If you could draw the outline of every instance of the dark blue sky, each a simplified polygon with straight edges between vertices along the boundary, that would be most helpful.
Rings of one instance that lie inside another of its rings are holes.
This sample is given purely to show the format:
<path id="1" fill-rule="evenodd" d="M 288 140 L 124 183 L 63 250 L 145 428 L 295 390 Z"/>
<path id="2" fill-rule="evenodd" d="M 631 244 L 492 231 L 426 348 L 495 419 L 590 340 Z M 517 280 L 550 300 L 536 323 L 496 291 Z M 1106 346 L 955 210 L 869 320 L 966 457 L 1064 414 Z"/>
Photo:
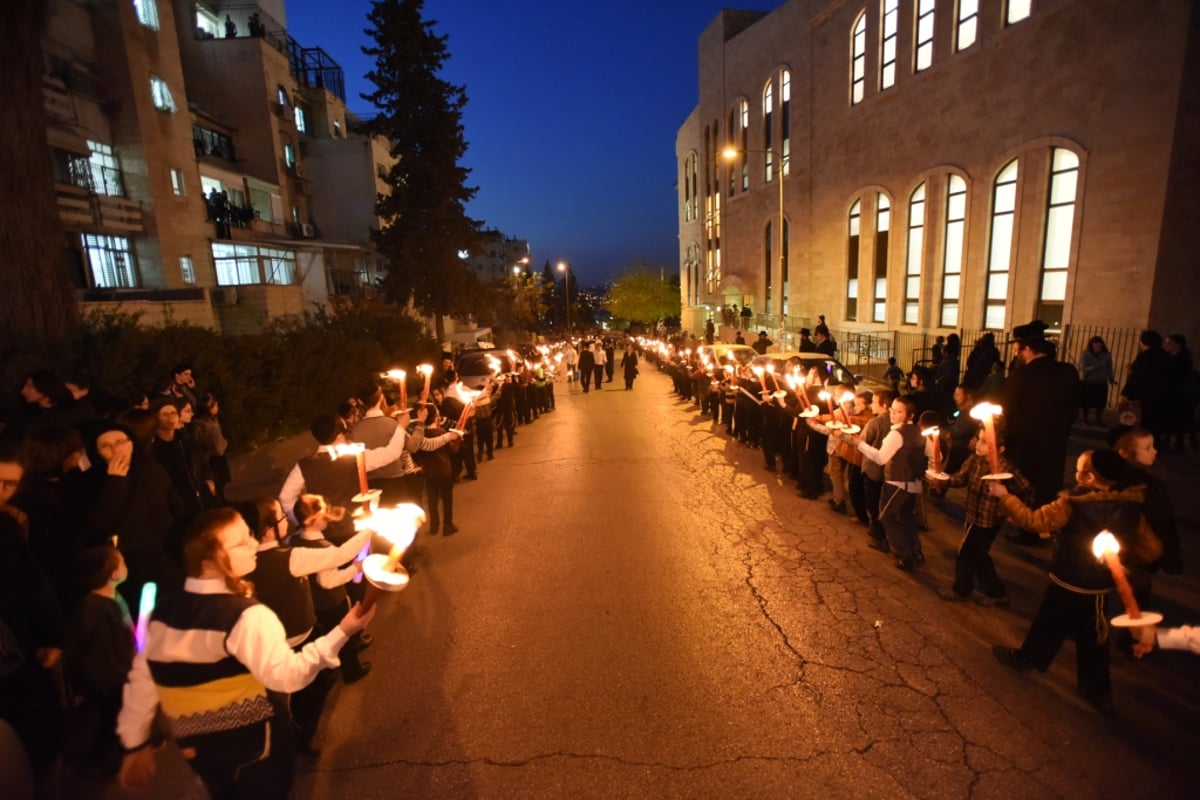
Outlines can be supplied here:
<path id="1" fill-rule="evenodd" d="M 530 241 L 536 268 L 546 261 L 569 260 L 583 283 L 600 283 L 641 261 L 675 270 L 678 264 L 674 142 L 677 129 L 697 101 L 697 37 L 724 6 L 772 10 L 783 3 L 778 0 L 426 0 L 423 14 L 447 40 L 451 56 L 441 77 L 466 88 L 465 130 L 469 146 L 464 162 L 479 190 L 467 213 L 489 226 Z M 372 64 L 361 52 L 370 0 L 287 0 L 288 29 L 304 46 L 321 46 L 344 67 L 349 108 L 368 115 L 371 108 L 357 96 L 368 88 L 363 76 Z"/>

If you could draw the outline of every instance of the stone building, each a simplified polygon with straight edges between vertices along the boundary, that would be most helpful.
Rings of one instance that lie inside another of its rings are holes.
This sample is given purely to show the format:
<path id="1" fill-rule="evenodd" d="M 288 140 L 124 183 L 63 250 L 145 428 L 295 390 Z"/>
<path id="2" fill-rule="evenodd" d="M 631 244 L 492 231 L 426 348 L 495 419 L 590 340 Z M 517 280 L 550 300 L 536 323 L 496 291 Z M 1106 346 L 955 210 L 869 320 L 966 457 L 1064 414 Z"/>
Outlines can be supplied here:
<path id="1" fill-rule="evenodd" d="M 1200 206 L 1200 10 L 1190 0 L 790 0 L 773 12 L 723 11 L 698 38 L 699 102 L 677 133 L 680 260 L 685 325 L 698 332 L 725 305 L 751 306 L 755 325 L 794 330 L 824 314 L 833 328 L 849 332 L 924 332 L 1006 330 L 1036 317 L 1057 326 L 1103 326 L 1198 334 L 1194 310 L 1200 303 L 1200 230 L 1194 210 Z"/>
<path id="2" fill-rule="evenodd" d="M 67 264 L 85 307 L 143 312 L 146 323 L 175 319 L 233 332 L 254 330 L 270 319 L 302 313 L 334 295 L 368 292 L 381 271 L 370 241 L 379 171 L 391 166 L 385 145 L 351 132 L 341 67 L 319 47 L 306 47 L 288 35 L 283 0 L 250 3 L 215 0 L 133 0 L 99 3 L 64 0 L 51 4 L 43 49 L 46 65 L 43 87 L 48 120 L 47 140 L 64 229 Z"/>

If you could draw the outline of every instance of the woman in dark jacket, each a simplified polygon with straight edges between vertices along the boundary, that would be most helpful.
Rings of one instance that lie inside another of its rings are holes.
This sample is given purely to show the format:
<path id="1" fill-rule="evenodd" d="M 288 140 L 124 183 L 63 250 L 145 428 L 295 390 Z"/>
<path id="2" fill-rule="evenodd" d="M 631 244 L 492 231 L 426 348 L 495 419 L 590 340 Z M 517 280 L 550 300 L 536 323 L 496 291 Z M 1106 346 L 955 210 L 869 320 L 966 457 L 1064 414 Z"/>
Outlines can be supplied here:
<path id="1" fill-rule="evenodd" d="M 635 379 L 638 375 L 638 359 L 636 353 L 632 344 L 628 344 L 621 360 L 621 364 L 626 390 L 631 390 Z"/>
<path id="2" fill-rule="evenodd" d="M 994 365 L 1000 361 L 1000 353 L 995 344 L 995 335 L 989 332 L 982 335 L 976 342 L 967 359 L 965 372 L 962 379 L 963 384 L 974 390 L 979 390 L 984 384 Z"/>

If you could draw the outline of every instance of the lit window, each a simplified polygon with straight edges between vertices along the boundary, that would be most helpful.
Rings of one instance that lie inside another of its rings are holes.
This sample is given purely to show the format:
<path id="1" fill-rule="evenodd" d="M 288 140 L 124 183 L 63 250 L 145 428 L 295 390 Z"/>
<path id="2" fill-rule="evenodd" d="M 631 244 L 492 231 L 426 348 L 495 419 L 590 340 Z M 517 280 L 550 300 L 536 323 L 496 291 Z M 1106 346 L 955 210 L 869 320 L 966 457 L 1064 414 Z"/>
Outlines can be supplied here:
<path id="1" fill-rule="evenodd" d="M 289 101 L 287 90 L 283 85 L 277 85 L 277 102 L 280 107 L 285 107 L 289 104 L 288 99 Z"/>
<path id="2" fill-rule="evenodd" d="M 170 171 L 171 184 L 173 193 L 178 196 L 182 196 L 185 194 L 183 174 L 180 169 L 171 168 Z"/>
<path id="3" fill-rule="evenodd" d="M 865 88 L 866 42 L 866 22 L 865 11 L 859 15 L 853 29 L 852 40 L 851 99 L 852 105 L 863 101 Z"/>
<path id="4" fill-rule="evenodd" d="M 780 74 L 781 97 L 780 101 L 781 129 L 781 164 L 780 168 L 784 176 L 790 175 L 790 70 L 783 69 Z"/>
<path id="5" fill-rule="evenodd" d="M 300 221 L 300 215 L 299 211 L 298 206 L 292 204 L 291 209 L 291 214 L 292 222 L 298 224 Z"/>
<path id="6" fill-rule="evenodd" d="M 186 285 L 195 285 L 196 281 L 194 270 L 193 260 L 190 255 L 184 255 L 180 257 L 180 266 L 182 282 Z"/>
<path id="7" fill-rule="evenodd" d="M 890 201 L 883 193 L 877 193 L 876 233 L 875 238 L 875 274 L 872 322 L 886 322 L 887 271 L 889 251 L 890 213 Z"/>
<path id="8" fill-rule="evenodd" d="M 220 22 L 216 15 L 197 4 L 196 7 L 195 21 L 197 32 L 197 38 L 216 38 L 222 35 L 221 26 Z"/>
<path id="9" fill-rule="evenodd" d="M 133 0 L 133 2 L 138 20 L 145 27 L 155 30 L 159 30 L 159 20 L 156 0 Z"/>
<path id="10" fill-rule="evenodd" d="M 306 132 L 307 130 L 306 110 L 300 105 L 296 105 L 294 111 L 294 120 L 296 128 L 300 132 Z"/>
<path id="11" fill-rule="evenodd" d="M 294 146 L 290 143 L 284 143 L 283 149 L 284 151 L 284 160 L 286 165 L 290 168 L 294 167 L 296 162 Z"/>
<path id="12" fill-rule="evenodd" d="M 155 108 L 172 113 L 176 111 L 176 107 L 172 95 L 168 86 L 164 80 L 157 76 L 151 75 L 150 81 L 153 104 Z"/>
<path id="13" fill-rule="evenodd" d="M 961 51 L 971 46 L 976 41 L 978 17 L 978 0 L 959 0 L 956 42 L 956 51 Z"/>
<path id="14" fill-rule="evenodd" d="M 124 237 L 83 234 L 83 243 L 91 271 L 93 284 L 97 288 L 136 288 L 138 284 L 134 260 L 128 239 Z"/>
<path id="15" fill-rule="evenodd" d="M 911 325 L 918 325 L 924 243 L 923 238 L 925 219 L 925 184 L 921 183 L 910 196 L 909 205 L 906 258 L 905 287 L 904 324 Z"/>
<path id="16" fill-rule="evenodd" d="M 859 254 L 861 211 L 861 200 L 856 200 L 850 209 L 848 222 L 847 265 L 846 319 L 851 321 L 857 320 L 859 289 Z"/>
<path id="17" fill-rule="evenodd" d="M 881 52 L 880 83 L 881 89 L 891 88 L 895 82 L 898 30 L 899 0 L 881 0 L 882 23 L 883 35 Z"/>
<path id="18" fill-rule="evenodd" d="M 1045 238 L 1040 295 L 1039 318 L 1054 327 L 1061 324 L 1067 286 L 1078 179 L 1079 161 L 1077 156 L 1069 150 L 1056 147 L 1053 151 L 1045 232 Z"/>
<path id="19" fill-rule="evenodd" d="M 914 71 L 919 72 L 931 66 L 933 55 L 935 9 L 935 0 L 918 0 L 916 7 L 917 20 L 916 25 L 916 41 Z"/>
<path id="20" fill-rule="evenodd" d="M 772 247 L 773 239 L 772 222 L 767 222 L 764 233 L 764 267 L 763 271 L 765 282 L 765 302 L 764 309 L 766 313 L 771 313 L 773 292 L 773 256 Z"/>
<path id="21" fill-rule="evenodd" d="M 111 146 L 92 140 L 88 140 L 90 155 L 88 161 L 88 168 L 90 175 L 90 187 L 96 194 L 112 196 L 124 196 L 123 184 L 120 167 Z"/>
<path id="22" fill-rule="evenodd" d="M 958 175 L 950 175 L 948 181 L 942 292 L 940 323 L 941 327 L 957 327 L 965 236 L 966 196 L 966 182 Z"/>
<path id="23" fill-rule="evenodd" d="M 985 293 L 984 328 L 991 330 L 1006 330 L 1006 310 L 1009 284 L 1017 191 L 1018 161 L 1014 160 L 1001 170 L 995 181 L 993 192 L 993 205 Z"/>
<path id="24" fill-rule="evenodd" d="M 736 174 L 735 170 L 737 165 L 735 159 L 729 159 L 727 167 L 728 171 L 728 195 L 732 197 L 736 194 L 737 185 Z M 738 129 L 737 126 L 738 119 L 736 115 L 736 109 L 730 109 L 728 120 L 728 130 L 731 136 Z M 744 150 L 740 155 L 744 158 L 745 156 Z"/>
<path id="25" fill-rule="evenodd" d="M 780 260 L 781 268 L 781 314 L 785 316 L 789 314 L 789 261 L 790 223 L 786 218 L 783 222 L 782 251 Z"/>
<path id="26" fill-rule="evenodd" d="M 333 125 L 334 132 L 333 134 L 333 138 L 341 138 L 341 126 L 340 121 L 334 120 Z"/>
<path id="27" fill-rule="evenodd" d="M 773 180 L 774 172 L 772 139 L 774 95 L 772 82 L 768 81 L 763 91 L 762 100 L 763 124 L 763 148 L 764 166 L 763 179 L 765 183 Z"/>
<path id="28" fill-rule="evenodd" d="M 1010 25 L 1023 20 L 1030 16 L 1031 10 L 1031 0 L 1007 0 L 1005 20 L 1006 25 Z"/>
<path id="29" fill-rule="evenodd" d="M 748 155 L 749 141 L 748 137 L 749 123 L 749 110 L 748 103 L 744 98 L 740 103 L 740 112 L 741 122 L 740 126 L 741 140 L 741 188 L 743 192 L 749 189 L 749 172 Z"/>
<path id="30" fill-rule="evenodd" d="M 290 285 L 296 283 L 296 257 L 294 252 L 272 248 L 217 242 L 211 244 L 218 285 L 273 284 Z"/>

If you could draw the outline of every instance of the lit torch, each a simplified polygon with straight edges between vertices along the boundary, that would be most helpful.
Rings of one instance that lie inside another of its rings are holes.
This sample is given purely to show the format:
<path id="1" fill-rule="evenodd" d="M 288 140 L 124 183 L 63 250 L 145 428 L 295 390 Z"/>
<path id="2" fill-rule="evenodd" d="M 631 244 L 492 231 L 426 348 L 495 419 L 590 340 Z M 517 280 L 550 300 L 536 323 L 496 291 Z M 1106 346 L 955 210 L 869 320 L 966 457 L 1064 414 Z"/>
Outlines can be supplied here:
<path id="1" fill-rule="evenodd" d="M 368 484 L 365 462 L 365 444 L 356 442 L 334 445 L 330 451 L 331 458 L 335 461 L 345 456 L 355 456 L 360 494 L 366 497 L 370 490 Z"/>
<path id="2" fill-rule="evenodd" d="M 1012 478 L 1011 474 L 1001 473 L 999 466 L 999 452 L 997 446 L 994 417 L 1003 414 L 1002 406 L 988 402 L 982 402 L 973 407 L 970 412 L 971 417 L 982 421 L 984 425 L 985 437 L 989 450 L 989 462 L 991 474 L 985 477 L 989 479 L 1003 479 Z"/>
<path id="3" fill-rule="evenodd" d="M 409 503 L 390 508 L 379 509 L 355 523 L 357 528 L 373 530 L 392 544 L 388 555 L 374 554 L 367 556 L 363 563 L 363 572 L 371 586 L 360 604 L 359 615 L 367 614 L 382 592 L 397 592 L 405 589 L 411 578 L 400 562 L 405 550 L 413 543 L 417 530 L 426 522 L 426 514 L 420 506 Z"/>
<path id="4" fill-rule="evenodd" d="M 431 378 L 433 371 L 433 366 L 429 364 L 422 364 L 417 367 L 417 371 L 424 376 L 424 383 L 419 402 L 423 405 L 427 403 L 431 384 Z"/>
<path id="5" fill-rule="evenodd" d="M 404 369 L 393 368 L 380 375 L 382 377 L 399 385 L 400 397 L 399 405 L 401 409 L 407 409 L 407 373 Z"/>
<path id="6" fill-rule="evenodd" d="M 927 470 L 926 475 L 932 479 L 945 480 L 950 476 L 942 471 L 942 458 L 940 442 L 940 429 L 936 426 L 932 426 L 921 431 L 921 435 L 929 437 L 932 443 L 933 455 L 933 464 L 931 469 Z"/>

